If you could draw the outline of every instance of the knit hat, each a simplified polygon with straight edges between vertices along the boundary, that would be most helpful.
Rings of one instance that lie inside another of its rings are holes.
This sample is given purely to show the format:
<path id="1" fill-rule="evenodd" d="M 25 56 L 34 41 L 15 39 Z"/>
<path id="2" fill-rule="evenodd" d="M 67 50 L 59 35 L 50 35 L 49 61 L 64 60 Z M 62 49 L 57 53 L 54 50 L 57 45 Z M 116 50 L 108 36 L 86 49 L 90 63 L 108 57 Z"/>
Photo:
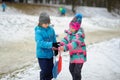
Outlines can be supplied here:
<path id="1" fill-rule="evenodd" d="M 75 30 L 79 30 L 81 26 L 82 18 L 82 14 L 78 13 L 77 13 L 70 23 L 69 26 L 75 29 Z"/>
<path id="2" fill-rule="evenodd" d="M 76 22 L 81 23 L 82 21 L 82 14 L 78 13 L 77 13 L 74 18 L 73 18 L 71 22 Z"/>
<path id="3" fill-rule="evenodd" d="M 45 12 L 42 12 L 39 17 L 39 24 L 47 24 L 48 23 L 49 24 L 50 23 L 50 19 L 49 15 Z"/>

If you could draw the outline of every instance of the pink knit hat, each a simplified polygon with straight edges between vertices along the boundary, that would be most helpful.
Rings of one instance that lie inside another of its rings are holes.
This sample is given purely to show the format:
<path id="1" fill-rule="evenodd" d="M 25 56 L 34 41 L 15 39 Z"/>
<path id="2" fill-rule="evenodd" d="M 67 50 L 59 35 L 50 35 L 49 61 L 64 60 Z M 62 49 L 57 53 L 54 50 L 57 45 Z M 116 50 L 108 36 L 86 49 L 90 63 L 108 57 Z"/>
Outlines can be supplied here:
<path id="1" fill-rule="evenodd" d="M 80 23 L 76 22 L 70 22 L 69 27 L 75 29 L 75 30 L 79 30 L 81 25 Z"/>
<path id="2" fill-rule="evenodd" d="M 82 20 L 82 14 L 78 13 L 77 13 L 69 24 L 69 28 L 70 27 L 78 31 L 80 29 Z"/>

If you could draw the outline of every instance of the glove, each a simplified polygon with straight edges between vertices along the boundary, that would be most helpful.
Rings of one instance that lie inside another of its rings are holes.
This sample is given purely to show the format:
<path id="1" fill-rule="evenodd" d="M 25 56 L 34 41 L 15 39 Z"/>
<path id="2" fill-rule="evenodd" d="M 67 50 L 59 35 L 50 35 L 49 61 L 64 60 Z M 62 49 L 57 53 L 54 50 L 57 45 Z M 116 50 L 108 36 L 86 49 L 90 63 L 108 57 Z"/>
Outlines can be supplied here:
<path id="1" fill-rule="evenodd" d="M 60 43 L 61 42 L 55 42 L 57 43 L 53 43 L 52 46 L 56 48 L 58 48 Z M 54 55 L 57 56 L 58 54 L 58 50 L 54 50 Z"/>
<path id="2" fill-rule="evenodd" d="M 54 55 L 57 56 L 58 54 L 58 50 L 54 50 Z"/>
<path id="3" fill-rule="evenodd" d="M 52 46 L 53 47 L 58 48 L 60 43 L 61 42 L 55 42 L 57 43 L 53 43 Z"/>

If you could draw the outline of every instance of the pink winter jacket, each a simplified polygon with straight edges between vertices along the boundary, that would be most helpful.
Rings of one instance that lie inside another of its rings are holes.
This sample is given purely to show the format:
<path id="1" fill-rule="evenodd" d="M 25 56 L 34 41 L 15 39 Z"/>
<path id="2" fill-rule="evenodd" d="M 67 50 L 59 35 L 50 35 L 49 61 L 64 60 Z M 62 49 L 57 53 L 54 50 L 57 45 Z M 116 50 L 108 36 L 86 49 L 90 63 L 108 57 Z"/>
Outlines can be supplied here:
<path id="1" fill-rule="evenodd" d="M 84 32 L 82 28 L 81 27 L 79 31 L 75 33 L 71 33 L 70 31 L 66 30 L 65 33 L 67 33 L 67 36 L 64 37 L 60 43 L 62 47 L 63 46 L 64 47 L 64 51 L 69 51 L 70 57 L 70 62 L 73 63 L 84 63 L 86 60 L 86 46 L 84 41 L 85 37 L 85 36 Z"/>

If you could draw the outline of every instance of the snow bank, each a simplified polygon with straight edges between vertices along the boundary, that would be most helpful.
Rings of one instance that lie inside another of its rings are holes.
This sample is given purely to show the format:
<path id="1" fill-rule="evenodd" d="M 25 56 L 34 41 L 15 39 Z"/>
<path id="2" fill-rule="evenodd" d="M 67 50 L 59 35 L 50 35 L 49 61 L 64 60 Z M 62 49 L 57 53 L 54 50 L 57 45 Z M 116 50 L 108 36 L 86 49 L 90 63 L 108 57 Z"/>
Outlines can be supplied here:
<path id="1" fill-rule="evenodd" d="M 82 13 L 85 17 L 99 17 L 112 18 L 112 19 L 115 18 L 120 18 L 120 16 L 116 17 L 117 16 L 112 15 L 112 13 L 109 13 L 106 8 L 102 8 L 94 7 L 85 7 L 81 6 L 83 7 L 77 7 L 76 11 L 77 9 L 77 13 L 78 12 Z"/>
<path id="2" fill-rule="evenodd" d="M 22 12 L 12 7 L 8 7 L 7 5 L 6 10 L 5 12 L 2 12 L 2 8 L 0 3 L 0 16 L 4 14 L 8 14 L 6 15 L 12 14 L 17 15 L 18 14 L 22 14 Z"/>
<path id="3" fill-rule="evenodd" d="M 86 27 L 90 28 L 88 27 L 92 28 L 96 28 L 95 29 L 97 28 L 102 29 L 100 28 L 109 29 L 120 29 L 120 16 L 115 16 L 111 14 L 113 13 L 109 13 L 106 8 L 102 8 L 88 7 L 77 7 L 77 11 L 78 13 L 82 13 L 85 18 L 85 20 L 83 20 L 83 24 L 84 22 L 83 27 L 88 28 Z M 88 23 L 90 24 L 85 25 L 85 23 L 89 22 Z"/>
<path id="4" fill-rule="evenodd" d="M 0 18 L 0 29 L 1 27 L 0 32 L 1 32 L 0 36 L 0 39 L 6 41 L 14 41 L 12 40 L 16 41 L 24 39 L 26 37 L 34 36 L 34 28 L 38 23 L 38 18 L 40 17 L 36 16 L 30 16 L 23 14 L 11 15 L 13 14 L 5 14 L 1 12 L 0 14 L 2 14 Z M 102 30 L 106 30 L 115 28 L 120 29 L 117 27 L 120 27 L 119 24 L 120 24 L 119 20 L 117 21 L 116 19 L 116 21 L 111 19 L 97 18 L 83 18 L 82 24 L 82 28 L 83 27 L 85 31 L 91 31 Z M 51 16 L 51 23 L 52 25 L 53 23 L 56 34 L 60 34 L 64 33 L 64 30 L 69 28 L 69 23 L 72 19 L 74 17 L 57 17 Z M 103 22 L 101 21 L 103 20 L 106 22 Z M 107 23 L 111 23 L 110 24 L 106 24 L 107 21 Z"/>
<path id="5" fill-rule="evenodd" d="M 4 14 L 6 15 L 2 15 L 0 18 L 0 29 L 1 27 L 0 32 L 1 32 L 0 37 L 1 40 L 6 40 L 4 41 L 8 40 L 6 41 L 13 41 L 11 40 L 15 41 L 23 39 L 24 37 L 31 36 L 34 34 L 33 31 L 34 26 L 37 24 L 38 23 L 36 23 L 38 18 L 30 16 L 22 15 L 10 15 Z"/>

